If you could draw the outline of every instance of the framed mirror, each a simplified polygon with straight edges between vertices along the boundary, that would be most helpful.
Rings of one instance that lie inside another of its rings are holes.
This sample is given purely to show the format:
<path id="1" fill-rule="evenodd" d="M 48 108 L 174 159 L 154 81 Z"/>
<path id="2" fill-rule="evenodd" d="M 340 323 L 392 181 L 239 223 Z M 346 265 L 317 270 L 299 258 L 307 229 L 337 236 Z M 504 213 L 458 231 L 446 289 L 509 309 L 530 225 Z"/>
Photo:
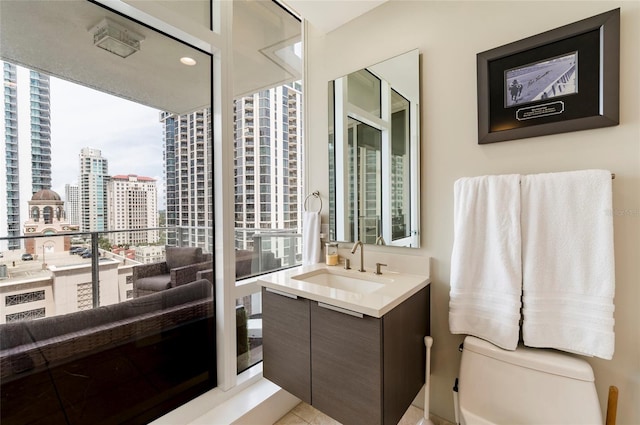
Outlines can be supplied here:
<path id="1" fill-rule="evenodd" d="M 359 240 L 364 243 L 415 248 L 419 247 L 419 171 L 420 156 L 419 99 L 420 95 L 419 78 L 419 53 L 416 49 L 329 82 L 329 175 L 330 239 L 341 242 L 354 242 Z"/>

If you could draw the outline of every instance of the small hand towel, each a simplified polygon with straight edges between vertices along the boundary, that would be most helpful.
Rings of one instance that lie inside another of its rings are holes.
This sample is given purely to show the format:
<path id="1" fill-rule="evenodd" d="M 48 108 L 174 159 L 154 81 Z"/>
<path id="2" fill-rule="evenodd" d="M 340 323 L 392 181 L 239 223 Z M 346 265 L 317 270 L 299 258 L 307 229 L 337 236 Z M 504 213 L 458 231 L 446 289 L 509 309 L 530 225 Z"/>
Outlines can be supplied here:
<path id="1" fill-rule="evenodd" d="M 454 185 L 454 240 L 451 262 L 451 282 L 449 312 L 449 325 L 451 333 L 475 335 L 505 349 L 514 350 L 518 343 L 522 286 L 519 175 L 502 175 L 458 179 Z"/>
<path id="2" fill-rule="evenodd" d="M 614 306 L 613 301 L 615 289 L 611 172 L 603 170 L 585 170 L 580 171 L 523 176 L 521 189 L 522 203 L 523 275 L 523 331 L 524 343 L 529 346 L 553 348 L 584 355 L 611 359 L 614 351 Z"/>
<path id="3" fill-rule="evenodd" d="M 309 212 L 305 211 L 303 214 L 302 237 L 302 261 L 303 265 L 318 264 L 321 260 L 322 254 L 320 237 L 321 223 L 320 212 Z"/>

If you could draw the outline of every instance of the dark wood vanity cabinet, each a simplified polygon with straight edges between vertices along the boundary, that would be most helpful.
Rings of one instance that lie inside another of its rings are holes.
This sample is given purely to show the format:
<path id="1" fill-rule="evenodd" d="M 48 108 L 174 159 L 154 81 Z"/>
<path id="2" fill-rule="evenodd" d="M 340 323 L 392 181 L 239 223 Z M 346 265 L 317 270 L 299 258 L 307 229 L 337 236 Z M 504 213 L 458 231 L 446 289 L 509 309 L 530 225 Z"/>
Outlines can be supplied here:
<path id="1" fill-rule="evenodd" d="M 380 318 L 353 315 L 346 311 L 302 298 L 293 299 L 263 290 L 263 324 L 264 376 L 301 399 L 345 425 L 355 424 L 397 424 L 423 385 L 425 377 L 425 354 L 424 337 L 430 333 L 429 314 L 429 285 Z"/>

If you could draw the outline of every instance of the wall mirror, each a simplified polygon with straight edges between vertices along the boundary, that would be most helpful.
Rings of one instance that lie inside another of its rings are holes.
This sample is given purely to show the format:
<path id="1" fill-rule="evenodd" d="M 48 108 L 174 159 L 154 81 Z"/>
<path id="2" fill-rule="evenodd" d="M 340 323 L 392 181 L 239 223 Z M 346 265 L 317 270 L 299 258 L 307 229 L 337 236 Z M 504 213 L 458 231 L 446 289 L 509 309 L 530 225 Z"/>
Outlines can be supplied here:
<path id="1" fill-rule="evenodd" d="M 329 223 L 331 239 L 342 242 L 354 242 L 359 240 L 364 243 L 415 248 L 419 247 L 419 144 L 420 139 L 419 118 L 419 53 L 416 49 L 329 82 L 329 160 L 330 216 Z"/>

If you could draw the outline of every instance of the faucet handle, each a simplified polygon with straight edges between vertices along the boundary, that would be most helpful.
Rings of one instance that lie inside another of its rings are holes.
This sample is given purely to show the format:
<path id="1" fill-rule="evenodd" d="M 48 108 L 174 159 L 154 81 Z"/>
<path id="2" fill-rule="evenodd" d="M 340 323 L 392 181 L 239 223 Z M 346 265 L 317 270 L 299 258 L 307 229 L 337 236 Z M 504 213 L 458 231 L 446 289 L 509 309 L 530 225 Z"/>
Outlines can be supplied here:
<path id="1" fill-rule="evenodd" d="M 387 264 L 380 263 L 376 263 L 376 271 L 374 272 L 376 275 L 380 275 L 382 274 L 381 270 L 381 266 L 387 266 Z"/>
<path id="2" fill-rule="evenodd" d="M 349 258 L 345 258 L 344 269 L 347 270 L 351 269 L 350 263 L 350 259 Z"/>

